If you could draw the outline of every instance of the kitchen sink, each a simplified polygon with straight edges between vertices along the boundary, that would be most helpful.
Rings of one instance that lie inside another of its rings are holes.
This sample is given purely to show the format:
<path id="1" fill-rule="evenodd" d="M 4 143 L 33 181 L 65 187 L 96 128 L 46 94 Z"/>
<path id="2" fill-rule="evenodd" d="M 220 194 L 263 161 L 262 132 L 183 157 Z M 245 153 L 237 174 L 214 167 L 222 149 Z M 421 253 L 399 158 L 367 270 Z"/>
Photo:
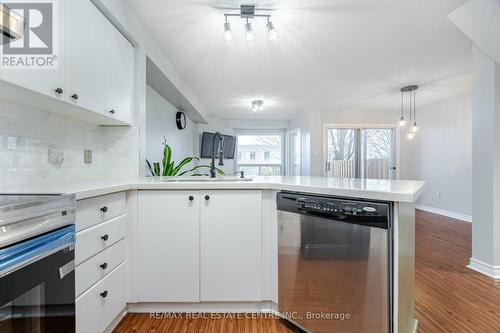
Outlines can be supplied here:
<path id="1" fill-rule="evenodd" d="M 211 178 L 207 176 L 202 176 L 174 177 L 161 177 L 160 176 L 159 181 L 164 182 L 216 182 L 239 181 L 251 181 L 254 179 L 248 177 L 242 178 L 239 176 L 226 176 L 220 175 L 215 178 Z"/>

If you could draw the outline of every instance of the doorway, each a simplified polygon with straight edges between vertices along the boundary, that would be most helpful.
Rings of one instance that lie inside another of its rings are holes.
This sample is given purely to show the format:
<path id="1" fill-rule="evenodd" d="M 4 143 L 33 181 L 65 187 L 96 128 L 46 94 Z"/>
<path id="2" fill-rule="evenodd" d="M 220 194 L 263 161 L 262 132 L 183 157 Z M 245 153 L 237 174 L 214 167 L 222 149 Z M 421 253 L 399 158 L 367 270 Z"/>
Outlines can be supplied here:
<path id="1" fill-rule="evenodd" d="M 325 126 L 324 139 L 324 158 L 325 164 L 324 175 L 328 177 L 341 178 L 389 179 L 398 179 L 398 160 L 397 156 L 398 136 L 398 132 L 395 126 L 329 126 Z"/>

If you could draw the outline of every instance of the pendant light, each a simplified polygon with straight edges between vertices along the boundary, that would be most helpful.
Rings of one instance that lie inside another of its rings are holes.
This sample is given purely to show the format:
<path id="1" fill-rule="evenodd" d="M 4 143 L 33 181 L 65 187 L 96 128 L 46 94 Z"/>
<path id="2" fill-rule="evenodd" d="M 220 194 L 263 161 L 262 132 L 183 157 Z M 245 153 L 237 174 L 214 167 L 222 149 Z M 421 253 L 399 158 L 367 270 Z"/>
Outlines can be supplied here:
<path id="1" fill-rule="evenodd" d="M 409 126 L 408 130 L 407 137 L 410 140 L 414 139 L 419 129 L 416 120 L 416 90 L 418 89 L 418 85 L 410 85 L 401 88 L 401 116 L 399 120 L 399 124 L 402 128 L 407 124 L 404 113 L 404 106 L 405 94 L 409 95 Z"/>

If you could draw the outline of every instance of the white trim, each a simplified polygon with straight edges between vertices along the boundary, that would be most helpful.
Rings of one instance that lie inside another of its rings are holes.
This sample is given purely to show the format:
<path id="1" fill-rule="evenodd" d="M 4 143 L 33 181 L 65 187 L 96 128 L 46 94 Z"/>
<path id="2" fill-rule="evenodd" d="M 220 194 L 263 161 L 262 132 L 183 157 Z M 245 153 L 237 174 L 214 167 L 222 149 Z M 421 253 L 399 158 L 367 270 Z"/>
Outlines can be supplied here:
<path id="1" fill-rule="evenodd" d="M 412 331 L 410 332 L 414 333 L 417 333 L 418 329 L 418 320 L 416 319 L 413 320 Z"/>
<path id="2" fill-rule="evenodd" d="M 482 274 L 492 278 L 495 279 L 499 280 L 500 278 L 500 265 L 494 266 L 473 258 L 470 258 L 469 266 L 468 264 L 467 267 Z"/>
<path id="3" fill-rule="evenodd" d="M 276 307 L 271 301 L 258 301 L 256 302 L 208 302 L 186 303 L 129 303 L 127 307 L 129 313 L 143 313 L 160 312 L 164 313 L 177 312 L 188 312 L 209 313 L 220 312 L 235 313 L 242 312 L 269 313 L 275 311 Z"/>
<path id="4" fill-rule="evenodd" d="M 103 333 L 112 333 L 114 330 L 124 318 L 126 315 L 128 313 L 126 307 L 108 326 L 104 331 Z"/>
<path id="5" fill-rule="evenodd" d="M 472 216 L 460 213 L 445 210 L 438 208 L 433 207 L 417 203 L 416 205 L 415 203 L 415 208 L 421 210 L 448 217 L 470 223 L 472 222 Z"/>

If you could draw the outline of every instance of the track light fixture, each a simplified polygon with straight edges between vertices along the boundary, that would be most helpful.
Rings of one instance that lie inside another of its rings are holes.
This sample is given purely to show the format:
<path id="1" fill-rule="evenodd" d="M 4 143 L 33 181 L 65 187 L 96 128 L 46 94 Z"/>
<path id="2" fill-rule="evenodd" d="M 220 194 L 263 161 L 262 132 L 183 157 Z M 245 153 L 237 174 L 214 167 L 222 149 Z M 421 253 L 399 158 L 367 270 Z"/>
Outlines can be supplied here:
<path id="1" fill-rule="evenodd" d="M 407 138 L 411 140 L 414 139 L 419 129 L 416 119 L 416 90 L 419 88 L 418 85 L 410 85 L 401 88 L 401 116 L 399 120 L 399 124 L 401 127 L 405 127 L 407 123 L 405 118 L 404 111 L 405 94 L 409 95 L 409 125 L 408 131 Z"/>
<path id="2" fill-rule="evenodd" d="M 261 111 L 263 110 L 263 106 L 264 102 L 261 100 L 255 100 L 251 102 L 252 106 L 252 111 L 254 112 Z"/>
<path id="3" fill-rule="evenodd" d="M 230 23 L 228 21 L 228 17 L 239 17 L 246 20 L 245 26 L 245 41 L 250 43 L 255 41 L 255 33 L 253 30 L 251 19 L 259 18 L 261 17 L 267 19 L 266 27 L 268 31 L 268 37 L 270 41 L 274 41 L 279 38 L 279 34 L 271 20 L 271 14 L 255 14 L 255 5 L 241 5 L 239 9 L 240 11 L 238 14 L 234 13 L 228 13 L 224 14 L 225 19 L 224 28 L 224 40 L 227 42 L 231 42 L 235 39 L 231 29 Z"/>

